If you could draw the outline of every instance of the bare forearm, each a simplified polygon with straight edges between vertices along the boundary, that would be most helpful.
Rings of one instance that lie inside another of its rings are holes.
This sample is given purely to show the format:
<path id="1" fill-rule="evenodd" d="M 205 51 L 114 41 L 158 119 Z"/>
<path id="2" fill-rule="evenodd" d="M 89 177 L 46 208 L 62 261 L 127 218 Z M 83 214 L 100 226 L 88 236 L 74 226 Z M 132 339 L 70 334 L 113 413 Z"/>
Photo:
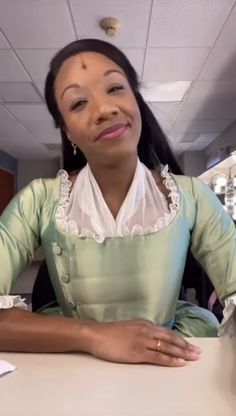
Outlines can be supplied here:
<path id="1" fill-rule="evenodd" d="M 89 322 L 82 322 L 75 319 L 61 317 L 45 316 L 13 308 L 9 310 L 0 311 L 0 351 L 31 352 L 56 352 L 74 352 L 78 351 L 85 352 L 89 352 Z"/>

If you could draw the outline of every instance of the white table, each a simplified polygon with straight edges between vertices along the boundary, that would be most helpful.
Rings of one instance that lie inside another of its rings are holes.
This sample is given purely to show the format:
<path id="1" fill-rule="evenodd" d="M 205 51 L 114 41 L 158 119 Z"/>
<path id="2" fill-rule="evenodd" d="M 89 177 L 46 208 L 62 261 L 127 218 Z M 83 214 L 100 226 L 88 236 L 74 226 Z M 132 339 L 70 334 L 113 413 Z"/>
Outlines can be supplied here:
<path id="1" fill-rule="evenodd" d="M 65 355 L 61 354 L 16 354 L 0 353 L 0 359 L 7 360 L 18 367 L 18 371 L 0 378 L 0 415 L 5 416 L 55 416 L 82 416 L 99 415 L 114 416 L 176 416 L 236 416 L 236 338 L 210 339 L 191 339 L 195 344 L 200 346 L 203 350 L 202 357 L 198 362 L 192 362 L 181 368 L 167 368 L 148 365 L 124 365 L 105 362 L 86 355 L 72 354 Z"/>

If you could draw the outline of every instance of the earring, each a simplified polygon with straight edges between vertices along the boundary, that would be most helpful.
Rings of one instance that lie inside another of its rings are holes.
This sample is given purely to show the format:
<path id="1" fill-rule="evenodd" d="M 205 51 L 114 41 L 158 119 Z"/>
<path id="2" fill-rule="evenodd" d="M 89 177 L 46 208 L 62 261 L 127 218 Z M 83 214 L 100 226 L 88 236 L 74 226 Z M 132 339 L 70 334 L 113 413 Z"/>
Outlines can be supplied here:
<path id="1" fill-rule="evenodd" d="M 77 150 L 77 145 L 72 143 L 71 144 L 73 148 L 73 155 L 76 156 Z"/>

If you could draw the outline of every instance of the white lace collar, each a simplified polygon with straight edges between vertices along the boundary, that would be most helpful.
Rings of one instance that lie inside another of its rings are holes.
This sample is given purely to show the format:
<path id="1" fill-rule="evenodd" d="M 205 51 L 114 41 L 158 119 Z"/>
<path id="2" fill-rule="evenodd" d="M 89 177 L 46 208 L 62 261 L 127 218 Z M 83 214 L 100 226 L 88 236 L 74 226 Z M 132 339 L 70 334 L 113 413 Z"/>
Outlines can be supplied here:
<path id="1" fill-rule="evenodd" d="M 61 178 L 60 195 L 55 217 L 58 228 L 69 233 L 82 237 L 90 237 L 95 239 L 98 243 L 102 243 L 106 238 L 113 237 L 119 237 L 150 234 L 161 230 L 170 224 L 178 211 L 180 198 L 177 186 L 174 180 L 168 171 L 168 165 L 163 168 L 161 175 L 164 179 L 163 183 L 170 192 L 169 197 L 171 201 L 169 208 L 166 199 L 159 189 L 149 169 L 138 160 L 137 166 L 133 180 L 129 190 L 116 218 L 113 217 L 103 197 L 100 189 L 90 169 L 88 164 L 81 170 L 77 178 L 71 191 L 72 184 L 66 171 L 61 170 L 57 173 Z"/>

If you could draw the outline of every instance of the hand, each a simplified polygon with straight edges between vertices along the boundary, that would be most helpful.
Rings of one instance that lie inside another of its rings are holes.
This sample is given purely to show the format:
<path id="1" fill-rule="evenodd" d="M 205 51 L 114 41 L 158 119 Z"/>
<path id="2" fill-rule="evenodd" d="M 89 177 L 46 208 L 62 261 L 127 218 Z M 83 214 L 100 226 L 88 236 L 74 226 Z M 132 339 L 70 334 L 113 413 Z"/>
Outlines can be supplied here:
<path id="1" fill-rule="evenodd" d="M 122 321 L 111 323 L 91 323 L 90 328 L 91 332 L 89 352 L 96 357 L 113 362 L 126 363 L 149 363 L 163 366 L 176 367 L 183 366 L 186 361 L 196 361 L 199 357 L 200 349 L 189 343 L 172 331 L 161 326 L 156 325 L 149 321 L 143 320 Z"/>

